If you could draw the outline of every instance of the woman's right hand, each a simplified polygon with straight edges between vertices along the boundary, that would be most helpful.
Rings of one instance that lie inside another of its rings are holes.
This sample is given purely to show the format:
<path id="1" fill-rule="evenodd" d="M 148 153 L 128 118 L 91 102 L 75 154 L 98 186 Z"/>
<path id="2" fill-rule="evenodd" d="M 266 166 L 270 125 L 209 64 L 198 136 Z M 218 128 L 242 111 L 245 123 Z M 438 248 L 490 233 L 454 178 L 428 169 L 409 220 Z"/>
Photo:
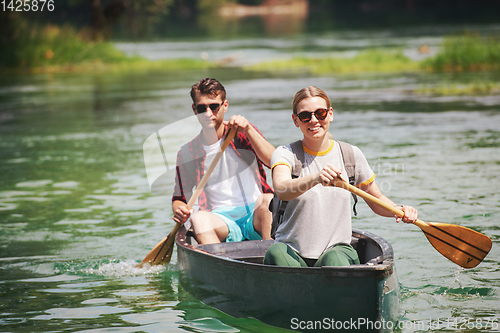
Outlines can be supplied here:
<path id="1" fill-rule="evenodd" d="M 183 224 L 188 220 L 190 216 L 194 211 L 193 209 L 188 209 L 187 206 L 181 205 L 175 210 L 173 220 L 177 223 Z"/>
<path id="2" fill-rule="evenodd" d="M 341 172 L 340 168 L 333 167 L 332 165 L 328 164 L 318 173 L 318 182 L 319 182 L 324 186 L 329 186 L 332 180 L 337 178 L 340 177 Z"/>

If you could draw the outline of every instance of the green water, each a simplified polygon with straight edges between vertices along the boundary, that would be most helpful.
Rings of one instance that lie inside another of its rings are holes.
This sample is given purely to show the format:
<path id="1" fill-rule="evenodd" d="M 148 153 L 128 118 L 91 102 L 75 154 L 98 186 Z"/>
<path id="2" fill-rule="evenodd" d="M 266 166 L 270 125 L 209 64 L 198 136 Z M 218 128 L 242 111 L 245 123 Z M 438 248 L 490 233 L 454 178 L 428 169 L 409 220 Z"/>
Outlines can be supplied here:
<path id="1" fill-rule="evenodd" d="M 167 266 L 141 269 L 134 267 L 173 227 L 170 204 L 173 174 L 166 173 L 170 182 L 163 192 L 151 192 L 144 163 L 143 144 L 150 135 L 164 127 L 172 136 L 171 144 L 165 147 L 167 156 L 174 156 L 180 144 L 189 140 L 199 128 L 183 120 L 191 115 L 189 87 L 203 77 L 217 77 L 226 87 L 230 104 L 228 116 L 241 113 L 257 126 L 274 146 L 297 140 L 301 135 L 290 120 L 290 105 L 296 90 L 311 84 L 321 87 L 328 93 L 335 106 L 335 117 L 331 132 L 335 138 L 358 145 L 365 153 L 383 191 L 396 202 L 417 206 L 422 220 L 459 224 L 482 232 L 493 239 L 493 249 L 482 264 L 471 270 L 461 269 L 443 257 L 431 246 L 418 228 L 375 216 L 363 203 L 358 205 L 358 217 L 353 220 L 354 227 L 375 233 L 387 239 L 394 247 L 397 271 L 402 293 L 401 331 L 500 331 L 499 201 L 500 181 L 500 96 L 448 96 L 414 95 L 411 91 L 424 84 L 440 81 L 496 79 L 494 73 L 452 75 L 437 74 L 310 76 L 304 73 L 274 75 L 247 73 L 233 67 L 202 72 L 161 72 L 138 74 L 51 74 L 3 76 L 0 83 L 0 331 L 19 332 L 167 332 L 272 332 L 281 330 L 251 319 L 233 318 L 203 304 L 187 294 L 179 284 L 179 273 L 175 257 Z M 288 52 L 297 39 L 279 39 L 245 41 L 246 58 L 273 57 Z M 218 50 L 223 57 L 241 47 L 241 41 L 221 41 L 203 46 L 196 42 L 154 45 L 197 55 L 201 49 Z M 155 48 L 147 45 L 126 45 L 154 55 Z M 340 36 L 339 40 L 355 44 L 355 40 Z M 386 44 L 382 33 L 376 40 Z M 348 36 L 362 36 L 361 31 Z"/>

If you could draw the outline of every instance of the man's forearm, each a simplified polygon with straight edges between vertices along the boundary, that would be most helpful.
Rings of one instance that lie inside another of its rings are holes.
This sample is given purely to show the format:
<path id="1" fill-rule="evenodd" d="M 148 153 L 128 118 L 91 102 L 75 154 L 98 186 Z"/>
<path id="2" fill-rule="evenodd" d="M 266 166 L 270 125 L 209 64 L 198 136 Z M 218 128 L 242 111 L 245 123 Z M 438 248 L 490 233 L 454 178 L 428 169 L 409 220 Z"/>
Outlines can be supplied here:
<path id="1" fill-rule="evenodd" d="M 275 147 L 268 142 L 252 125 L 250 127 L 246 134 L 257 156 L 266 166 L 270 167 L 271 157 L 275 149 Z"/>
<path id="2" fill-rule="evenodd" d="M 183 206 L 187 206 L 187 203 L 183 201 L 179 200 L 176 200 L 172 202 L 172 210 L 175 214 L 175 212 L 179 207 Z"/>

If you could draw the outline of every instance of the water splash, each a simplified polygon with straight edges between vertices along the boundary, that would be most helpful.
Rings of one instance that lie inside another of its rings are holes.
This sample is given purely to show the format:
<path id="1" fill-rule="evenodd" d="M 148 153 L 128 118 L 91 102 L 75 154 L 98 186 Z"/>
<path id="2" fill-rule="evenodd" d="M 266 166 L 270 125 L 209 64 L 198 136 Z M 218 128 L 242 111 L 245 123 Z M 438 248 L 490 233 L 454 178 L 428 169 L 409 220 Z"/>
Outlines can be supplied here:
<path id="1" fill-rule="evenodd" d="M 164 266 L 162 265 L 156 265 L 152 266 L 148 264 L 140 265 L 134 260 L 108 260 L 91 263 L 89 262 L 74 263 L 76 262 L 66 263 L 60 263 L 55 265 L 54 273 L 66 273 L 78 275 L 111 277 L 115 278 L 152 275 L 157 275 L 167 270 L 170 271 L 176 270 L 175 266 L 171 265 Z"/>
<path id="2" fill-rule="evenodd" d="M 463 286 L 461 280 L 462 273 L 466 270 L 458 266 L 454 273 L 454 279 L 449 286 L 442 286 L 436 289 L 433 293 L 440 295 L 454 297 L 477 297 L 486 296 L 491 294 L 495 291 L 493 289 L 488 287 L 468 286 Z"/>
<path id="3" fill-rule="evenodd" d="M 148 264 L 143 265 L 139 266 L 137 262 L 133 260 L 129 260 L 123 261 L 113 261 L 99 265 L 97 268 L 85 268 L 80 271 L 88 275 L 98 275 L 108 277 L 121 277 L 134 276 L 151 275 L 155 275 L 160 273 L 166 270 L 166 266 L 160 265 L 156 265 L 152 266 Z"/>

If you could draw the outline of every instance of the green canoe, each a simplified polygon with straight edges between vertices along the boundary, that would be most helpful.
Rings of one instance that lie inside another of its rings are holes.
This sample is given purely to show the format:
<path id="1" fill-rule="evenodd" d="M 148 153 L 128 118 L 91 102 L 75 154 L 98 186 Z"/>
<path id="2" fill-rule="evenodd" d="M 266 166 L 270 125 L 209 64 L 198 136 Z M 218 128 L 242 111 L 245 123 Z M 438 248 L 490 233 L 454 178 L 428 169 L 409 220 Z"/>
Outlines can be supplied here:
<path id="1" fill-rule="evenodd" d="M 262 263 L 266 250 L 275 241 L 250 241 L 204 245 L 198 245 L 195 239 L 182 227 L 176 237 L 178 253 L 178 263 L 181 273 L 181 283 L 186 290 L 204 303 L 236 317 L 252 317 L 268 324 L 300 331 L 328 330 L 343 331 L 390 332 L 395 328 L 399 311 L 399 287 L 395 271 L 392 246 L 385 240 L 369 232 L 353 229 L 351 243 L 358 253 L 362 264 L 343 267 L 323 267 L 301 268 L 270 266 Z"/>

